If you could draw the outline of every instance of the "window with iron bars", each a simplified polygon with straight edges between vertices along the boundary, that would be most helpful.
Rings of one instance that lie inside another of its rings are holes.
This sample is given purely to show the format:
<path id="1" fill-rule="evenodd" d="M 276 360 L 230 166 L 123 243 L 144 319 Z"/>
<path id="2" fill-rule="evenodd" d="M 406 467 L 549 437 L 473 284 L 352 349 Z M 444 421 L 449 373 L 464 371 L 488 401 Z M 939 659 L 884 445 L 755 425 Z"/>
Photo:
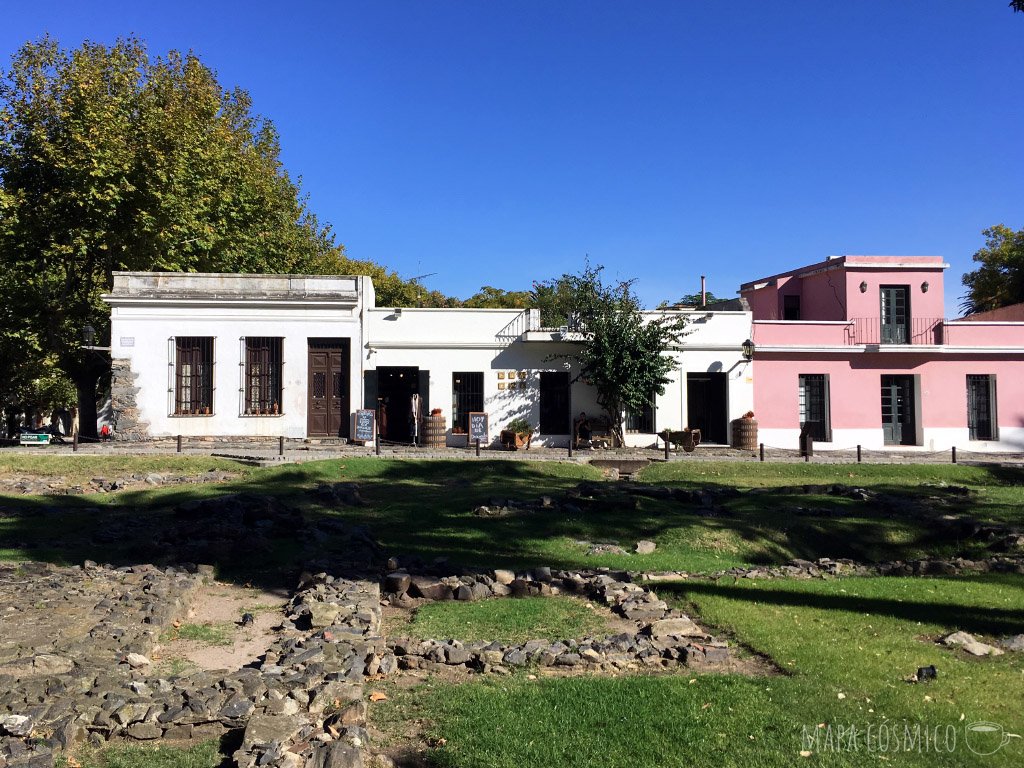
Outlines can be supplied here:
<path id="1" fill-rule="evenodd" d="M 175 363 L 175 415 L 210 415 L 213 410 L 213 351 L 214 341 L 213 337 L 175 337 L 176 358 Z"/>
<path id="2" fill-rule="evenodd" d="M 279 337 L 245 337 L 245 415 L 270 415 L 282 413 L 282 359 L 283 339 Z"/>
<path id="3" fill-rule="evenodd" d="M 828 374 L 800 374 L 798 378 L 799 422 L 802 428 L 806 428 L 813 440 L 821 442 L 831 442 L 832 438 L 830 415 L 830 387 Z"/>
<path id="4" fill-rule="evenodd" d="M 484 374 L 480 372 L 453 372 L 452 377 L 452 423 L 453 431 L 462 430 L 462 433 L 468 434 L 469 422 L 469 412 L 482 412 L 484 408 L 483 384 Z"/>
<path id="5" fill-rule="evenodd" d="M 654 434 L 655 430 L 655 410 L 654 405 L 655 395 L 652 393 L 649 400 L 645 405 L 641 411 L 635 411 L 627 406 L 626 411 L 626 433 Z"/>

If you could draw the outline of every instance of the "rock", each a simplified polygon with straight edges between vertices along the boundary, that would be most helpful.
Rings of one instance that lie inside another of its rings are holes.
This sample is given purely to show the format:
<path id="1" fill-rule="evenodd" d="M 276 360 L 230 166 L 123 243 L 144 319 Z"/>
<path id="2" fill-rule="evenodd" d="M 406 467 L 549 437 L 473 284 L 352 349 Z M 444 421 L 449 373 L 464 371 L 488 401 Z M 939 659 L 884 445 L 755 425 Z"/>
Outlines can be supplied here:
<path id="1" fill-rule="evenodd" d="M 74 662 L 70 659 L 53 654 L 39 654 L 33 658 L 33 666 L 34 672 L 38 674 L 55 675 L 65 674 L 71 672 L 75 666 Z"/>
<path id="2" fill-rule="evenodd" d="M 20 737 L 25 737 L 31 734 L 33 726 L 33 721 L 31 717 L 23 715 L 11 714 L 0 715 L 0 732 L 13 736 Z"/>
<path id="3" fill-rule="evenodd" d="M 252 713 L 255 707 L 254 703 L 248 699 L 241 698 L 229 703 L 222 708 L 218 714 L 220 718 L 237 720 L 246 718 Z"/>
<path id="4" fill-rule="evenodd" d="M 317 629 L 322 629 L 333 625 L 338 617 L 342 612 L 345 607 L 334 603 L 314 602 L 309 605 L 310 619 L 312 628 Z"/>
<path id="5" fill-rule="evenodd" d="M 540 567 L 533 569 L 532 573 L 534 580 L 545 583 L 550 583 L 552 580 L 552 573 L 550 567 Z"/>
<path id="6" fill-rule="evenodd" d="M 670 636 L 685 637 L 702 637 L 706 635 L 694 622 L 687 617 L 682 617 L 658 620 L 651 623 L 647 629 L 648 633 L 651 637 L 658 638 Z"/>
<path id="7" fill-rule="evenodd" d="M 273 741 L 288 742 L 295 738 L 301 729 L 307 722 L 306 718 L 300 715 L 283 715 L 255 714 L 247 723 L 240 752 L 247 753 L 257 744 L 268 744 Z"/>
<path id="8" fill-rule="evenodd" d="M 513 571 L 504 569 L 496 569 L 493 573 L 493 578 L 498 584 L 506 586 L 512 583 L 515 579 L 515 574 Z"/>
<path id="9" fill-rule="evenodd" d="M 995 656 L 1004 654 L 1002 650 L 993 646 L 978 641 L 969 633 L 958 631 L 951 634 L 942 639 L 942 643 L 948 646 L 956 647 L 957 646 L 969 653 L 976 656 Z"/>
<path id="10" fill-rule="evenodd" d="M 455 599 L 459 601 L 473 601 L 477 599 L 471 587 L 464 584 L 458 587 L 455 592 Z"/>
<path id="11" fill-rule="evenodd" d="M 149 722 L 140 722 L 130 726 L 127 731 L 127 735 L 132 738 L 139 740 L 150 740 L 162 738 L 163 730 L 158 724 Z"/>
<path id="12" fill-rule="evenodd" d="M 1024 651 L 1024 634 L 1019 634 L 1014 636 L 1003 639 L 1000 643 L 1001 646 L 1006 649 L 1015 652 L 1020 652 Z"/>
<path id="13" fill-rule="evenodd" d="M 142 667 L 151 665 L 150 659 L 144 655 L 137 653 L 128 653 L 125 660 L 130 667 L 134 669 L 137 669 Z"/>
<path id="14" fill-rule="evenodd" d="M 414 597 L 418 597 L 433 600 L 447 600 L 452 598 L 452 592 L 450 588 L 437 579 L 423 576 L 412 576 L 409 588 L 409 593 Z"/>
<path id="15" fill-rule="evenodd" d="M 396 571 L 386 575 L 384 582 L 384 590 L 391 593 L 402 594 L 408 591 L 411 583 L 411 578 L 408 573 Z"/>
<path id="16" fill-rule="evenodd" d="M 468 663 L 472 657 L 471 653 L 464 648 L 449 646 L 444 647 L 445 662 L 450 665 L 459 665 Z"/>
<path id="17" fill-rule="evenodd" d="M 361 686 L 352 682 L 335 680 L 327 683 L 315 693 L 309 704 L 309 712 L 314 715 L 318 715 L 329 707 L 336 707 L 357 700 L 361 699 Z"/>
<path id="18" fill-rule="evenodd" d="M 651 554 L 656 550 L 656 546 L 655 542 L 647 540 L 642 540 L 637 542 L 634 548 L 634 553 L 642 555 Z"/>
<path id="19" fill-rule="evenodd" d="M 306 764 L 306 768 L 363 768 L 363 762 L 360 752 L 354 747 L 338 742 L 326 744 L 316 744 L 313 749 L 313 753 Z"/>

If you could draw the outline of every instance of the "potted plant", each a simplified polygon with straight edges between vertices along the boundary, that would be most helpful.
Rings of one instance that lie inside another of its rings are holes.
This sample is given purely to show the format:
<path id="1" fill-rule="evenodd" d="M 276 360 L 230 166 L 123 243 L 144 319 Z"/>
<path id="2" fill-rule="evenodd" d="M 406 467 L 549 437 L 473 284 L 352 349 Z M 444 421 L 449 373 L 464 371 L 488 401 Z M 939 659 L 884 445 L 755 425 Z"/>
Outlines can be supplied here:
<path id="1" fill-rule="evenodd" d="M 515 450 L 525 446 L 528 451 L 532 439 L 533 429 L 525 418 L 521 417 L 517 417 L 508 423 L 505 429 L 501 431 L 500 438 L 502 445 L 510 450 Z"/>

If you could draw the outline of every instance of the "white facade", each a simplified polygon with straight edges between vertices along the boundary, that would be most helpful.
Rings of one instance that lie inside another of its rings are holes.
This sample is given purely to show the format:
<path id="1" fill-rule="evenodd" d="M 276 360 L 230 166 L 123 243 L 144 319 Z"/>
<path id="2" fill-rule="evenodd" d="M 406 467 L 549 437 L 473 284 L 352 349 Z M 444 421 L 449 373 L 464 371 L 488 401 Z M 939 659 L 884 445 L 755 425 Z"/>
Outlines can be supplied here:
<path id="1" fill-rule="evenodd" d="M 439 408 L 447 421 L 449 445 L 465 445 L 465 437 L 453 433 L 455 379 L 479 382 L 482 408 L 488 413 L 491 442 L 511 419 L 522 416 L 535 428 L 535 445 L 567 446 L 573 416 L 583 410 L 593 417 L 600 414 L 594 390 L 558 355 L 570 352 L 574 343 L 555 332 L 541 330 L 537 310 L 376 308 L 369 277 L 339 277 L 118 273 L 113 292 L 104 298 L 112 307 L 112 350 L 116 380 L 119 362 L 133 374 L 138 422 L 148 436 L 254 436 L 317 437 L 320 424 L 307 413 L 314 389 L 313 339 L 343 343 L 344 356 L 335 379 L 343 379 L 345 418 L 337 435 L 350 435 L 352 414 L 358 407 L 377 408 L 389 394 L 387 429 L 396 439 L 408 439 L 407 393 L 420 392 L 426 409 Z M 744 311 L 717 312 L 682 310 L 690 321 L 680 347 L 673 354 L 677 364 L 664 394 L 656 398 L 653 430 L 682 429 L 710 418 L 721 441 L 727 440 L 727 424 L 753 407 L 751 364 L 742 357 L 741 345 L 751 334 L 751 313 Z M 280 339 L 280 402 L 272 413 L 247 414 L 247 337 Z M 182 414 L 182 355 L 180 339 L 213 338 L 211 412 Z M 627 443 L 634 446 L 654 445 L 654 432 L 628 432 Z M 550 388 L 567 374 L 573 382 L 568 398 Z M 548 432 L 541 431 L 542 406 L 546 408 Z M 547 404 L 542 404 L 542 384 L 548 387 Z"/>

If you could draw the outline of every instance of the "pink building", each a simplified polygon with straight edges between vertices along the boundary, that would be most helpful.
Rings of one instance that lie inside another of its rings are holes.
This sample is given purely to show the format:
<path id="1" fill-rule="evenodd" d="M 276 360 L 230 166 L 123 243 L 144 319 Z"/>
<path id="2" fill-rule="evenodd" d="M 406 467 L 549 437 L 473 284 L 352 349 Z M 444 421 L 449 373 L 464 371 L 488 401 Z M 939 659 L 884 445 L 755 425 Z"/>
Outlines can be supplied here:
<path id="1" fill-rule="evenodd" d="M 943 272 L 950 266 L 939 257 L 843 256 L 745 284 L 739 290 L 752 309 L 754 353 L 754 400 L 761 441 L 769 446 L 796 448 L 802 426 L 815 438 L 816 449 L 845 449 L 860 445 L 868 449 L 915 445 L 931 450 L 1024 451 L 1024 322 L 1017 320 L 944 320 Z"/>

